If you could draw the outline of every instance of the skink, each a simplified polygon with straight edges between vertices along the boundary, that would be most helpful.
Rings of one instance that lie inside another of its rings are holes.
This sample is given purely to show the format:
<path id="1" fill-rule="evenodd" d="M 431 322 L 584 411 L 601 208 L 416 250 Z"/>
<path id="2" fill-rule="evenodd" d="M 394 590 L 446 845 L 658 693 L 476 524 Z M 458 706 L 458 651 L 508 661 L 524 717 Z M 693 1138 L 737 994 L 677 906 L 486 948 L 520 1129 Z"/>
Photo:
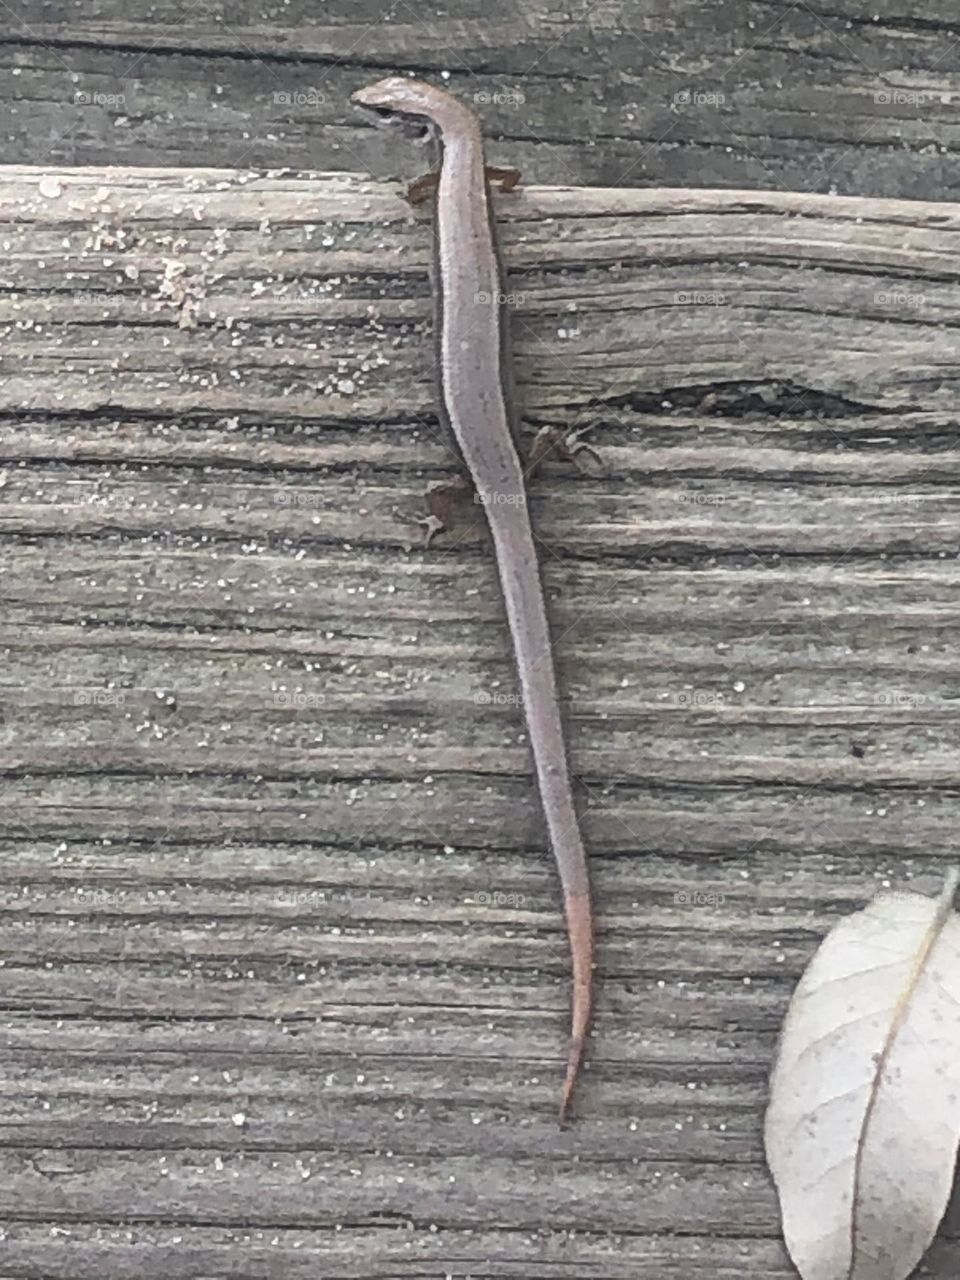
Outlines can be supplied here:
<path id="1" fill-rule="evenodd" d="M 524 469 L 517 448 L 517 425 L 513 409 L 502 270 L 497 250 L 489 175 L 511 186 L 518 176 L 511 170 L 487 170 L 480 127 L 476 115 L 449 93 L 422 82 L 393 76 L 356 92 L 352 99 L 362 106 L 427 127 L 441 147 L 441 168 L 411 186 L 411 198 L 434 194 L 435 278 L 441 409 L 484 509 L 492 536 L 546 825 L 562 884 L 573 975 L 570 1048 L 560 1107 L 560 1120 L 566 1117 L 581 1066 L 592 1007 L 593 923 L 587 863 L 572 793 L 545 602 L 527 503 Z M 447 526 L 450 485 L 445 483 L 429 492 L 431 534 Z M 535 463 L 547 450 L 539 436 L 532 453 Z"/>

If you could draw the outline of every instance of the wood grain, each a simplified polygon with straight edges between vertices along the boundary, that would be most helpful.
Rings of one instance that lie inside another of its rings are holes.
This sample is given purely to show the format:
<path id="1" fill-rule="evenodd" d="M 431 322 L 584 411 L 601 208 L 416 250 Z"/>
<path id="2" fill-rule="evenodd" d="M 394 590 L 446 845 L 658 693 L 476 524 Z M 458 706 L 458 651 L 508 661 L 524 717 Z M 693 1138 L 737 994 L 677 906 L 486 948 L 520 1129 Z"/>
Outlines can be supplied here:
<path id="1" fill-rule="evenodd" d="M 430 338 L 429 229 L 389 188 L 348 175 L 7 168 L 0 189 L 0 647 L 2 651 L 0 965 L 0 1277 L 568 1277 L 786 1280 L 791 1275 L 761 1149 L 761 1118 L 777 1029 L 795 980 L 829 923 L 885 886 L 936 890 L 960 824 L 958 482 L 960 206 L 751 192 L 531 188 L 499 201 L 526 424 L 591 427 L 603 473 L 548 469 L 532 496 L 598 904 L 600 1001 L 577 1122 L 561 1133 L 553 1119 L 564 1059 L 568 966 L 554 873 L 545 848 L 481 508 L 466 502 L 460 527 L 428 555 L 394 509 L 416 510 L 422 485 L 455 467 L 436 420 Z M 954 1207 L 926 1272 L 955 1275 L 960 1224 Z"/>
<path id="2" fill-rule="evenodd" d="M 678 186 L 810 190 L 896 198 L 959 199 L 957 81 L 960 70 L 960 24 L 954 0 L 803 0 L 607 0 L 602 4 L 554 5 L 545 0 L 461 0 L 446 6 L 330 0 L 264 0 L 256 5 L 207 0 L 203 4 L 157 0 L 46 0 L 26 6 L 9 5 L 0 39 L 0 97 L 7 106 L 0 142 L 0 162 L 11 163 L 252 166 L 352 170 L 395 176 L 403 164 L 396 147 L 348 106 L 351 91 L 387 72 L 417 72 L 476 102 L 501 162 L 517 164 L 536 182 L 613 186 Z"/>

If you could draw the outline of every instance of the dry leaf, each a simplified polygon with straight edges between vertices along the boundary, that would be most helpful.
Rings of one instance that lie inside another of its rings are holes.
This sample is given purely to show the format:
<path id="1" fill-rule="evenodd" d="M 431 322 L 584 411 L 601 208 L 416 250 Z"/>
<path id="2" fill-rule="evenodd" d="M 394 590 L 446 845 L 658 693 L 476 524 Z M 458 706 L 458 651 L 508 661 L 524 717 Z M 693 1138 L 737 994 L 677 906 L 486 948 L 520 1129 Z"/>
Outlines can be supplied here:
<path id="1" fill-rule="evenodd" d="M 905 1280 L 926 1250 L 943 1215 L 951 1189 L 960 1133 L 960 919 L 951 908 L 960 873 L 951 871 L 939 901 L 911 893 L 880 893 L 867 908 L 842 920 L 825 938 L 802 977 L 787 1012 L 773 1076 L 765 1129 L 766 1156 L 778 1188 L 787 1247 L 804 1280 Z"/>

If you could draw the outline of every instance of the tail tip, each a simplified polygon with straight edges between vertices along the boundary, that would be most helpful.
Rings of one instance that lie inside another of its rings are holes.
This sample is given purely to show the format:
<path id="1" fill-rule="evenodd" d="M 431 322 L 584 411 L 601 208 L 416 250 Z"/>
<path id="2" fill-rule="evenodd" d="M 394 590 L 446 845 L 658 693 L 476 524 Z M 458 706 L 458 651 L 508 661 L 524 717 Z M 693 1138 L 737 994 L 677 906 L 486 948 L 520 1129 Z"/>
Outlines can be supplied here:
<path id="1" fill-rule="evenodd" d="M 579 1078 L 585 1044 L 585 1038 L 577 1038 L 571 1042 L 569 1058 L 558 1111 L 558 1123 L 562 1126 L 568 1122 L 574 1093 Z"/>

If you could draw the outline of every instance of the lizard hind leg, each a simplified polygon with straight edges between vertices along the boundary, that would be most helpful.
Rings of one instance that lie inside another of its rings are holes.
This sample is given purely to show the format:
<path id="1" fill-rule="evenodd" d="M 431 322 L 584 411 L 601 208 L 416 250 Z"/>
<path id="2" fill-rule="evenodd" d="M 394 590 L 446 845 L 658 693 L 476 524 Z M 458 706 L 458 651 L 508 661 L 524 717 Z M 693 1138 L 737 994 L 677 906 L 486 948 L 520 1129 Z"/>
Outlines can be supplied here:
<path id="1" fill-rule="evenodd" d="M 571 432 L 565 432 L 554 426 L 546 426 L 539 430 L 533 441 L 528 454 L 526 471 L 528 476 L 532 476 L 542 467 L 543 463 L 551 458 L 556 458 L 561 461 L 572 462 L 584 475 L 589 471 L 582 463 L 582 455 L 589 456 L 598 468 L 603 469 L 604 465 L 600 453 L 592 446 L 584 442 L 581 438 L 591 427 Z"/>
<path id="2" fill-rule="evenodd" d="M 429 485 L 424 494 L 424 499 L 427 510 L 425 514 L 412 515 L 395 509 L 394 513 L 397 518 L 421 526 L 424 530 L 424 547 L 428 548 L 438 534 L 450 529 L 454 524 L 454 508 L 457 500 L 473 490 L 473 486 L 467 478 L 461 475 L 457 475 L 445 479 L 433 482 Z"/>

